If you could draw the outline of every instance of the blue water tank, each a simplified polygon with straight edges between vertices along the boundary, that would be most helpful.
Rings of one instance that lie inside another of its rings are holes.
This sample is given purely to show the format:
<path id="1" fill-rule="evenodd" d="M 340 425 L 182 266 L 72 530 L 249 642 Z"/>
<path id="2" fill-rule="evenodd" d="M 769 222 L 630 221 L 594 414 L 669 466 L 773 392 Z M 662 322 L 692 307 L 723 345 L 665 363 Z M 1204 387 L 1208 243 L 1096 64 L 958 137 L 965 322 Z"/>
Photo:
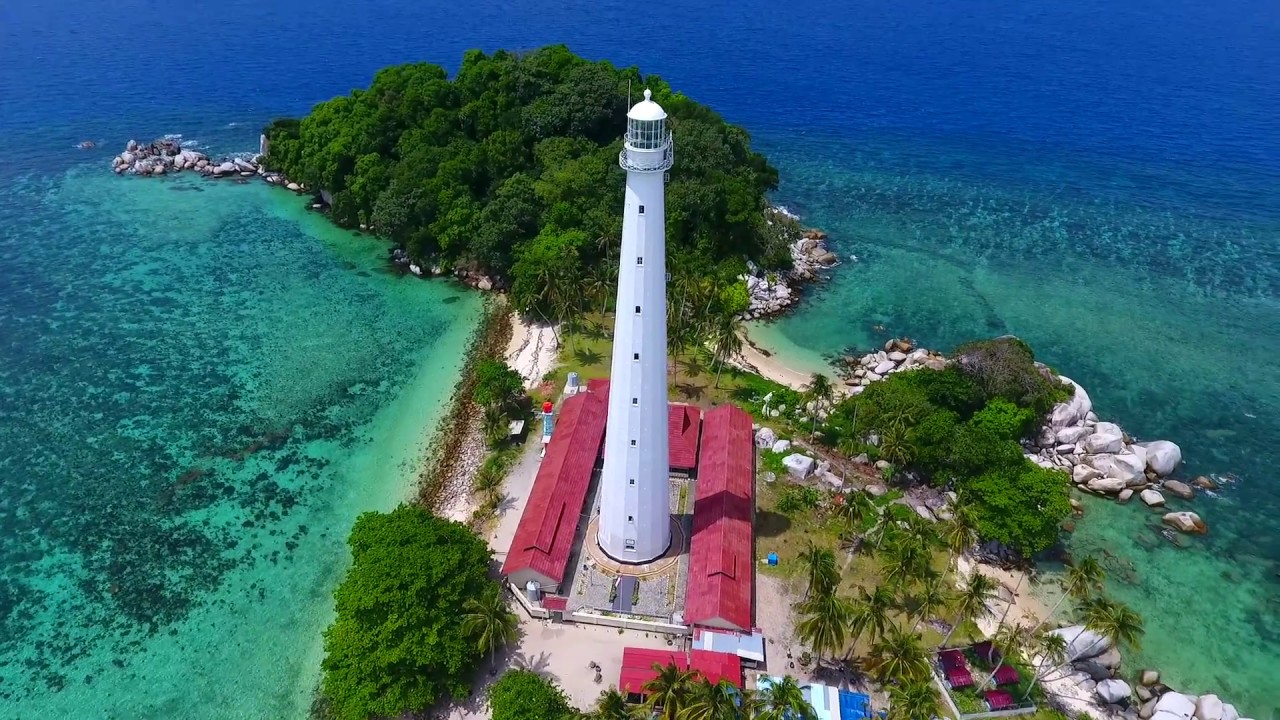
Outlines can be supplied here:
<path id="1" fill-rule="evenodd" d="M 774 566 L 778 565 L 779 561 L 778 556 L 776 552 L 770 552 L 767 556 L 767 561 L 768 565 Z"/>
<path id="2" fill-rule="evenodd" d="M 574 392 L 579 386 L 579 374 L 576 372 L 569 372 L 567 382 L 567 387 L 570 393 Z"/>

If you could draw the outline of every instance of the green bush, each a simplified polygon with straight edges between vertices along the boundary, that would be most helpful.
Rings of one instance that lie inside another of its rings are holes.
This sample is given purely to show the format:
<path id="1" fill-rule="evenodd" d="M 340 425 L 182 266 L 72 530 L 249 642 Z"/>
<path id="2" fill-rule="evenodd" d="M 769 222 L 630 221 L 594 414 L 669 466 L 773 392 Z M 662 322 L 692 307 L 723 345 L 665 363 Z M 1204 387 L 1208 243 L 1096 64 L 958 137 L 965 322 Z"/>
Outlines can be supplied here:
<path id="1" fill-rule="evenodd" d="M 506 411 L 513 402 L 524 394 L 523 380 L 520 374 L 503 362 L 492 359 L 483 359 L 476 364 L 473 397 L 479 406 L 498 408 Z"/>
<path id="2" fill-rule="evenodd" d="M 1018 440 L 1027 434 L 1035 425 L 1038 418 L 1037 414 L 1029 408 L 1022 408 L 1001 397 L 995 397 L 990 400 L 983 409 L 977 412 L 968 422 L 975 427 L 1005 440 Z"/>
<path id="3" fill-rule="evenodd" d="M 817 489 L 805 486 L 789 485 L 781 490 L 776 509 L 783 514 L 790 515 L 816 508 L 822 500 L 822 493 Z"/>
<path id="4" fill-rule="evenodd" d="M 960 493 L 969 507 L 976 530 L 982 538 L 998 541 L 1027 555 L 1046 550 L 1058 541 L 1061 520 L 1070 513 L 1069 482 L 1063 472 L 1042 468 L 1024 460 L 1020 465 L 993 470 L 973 479 L 959 483 Z"/>
<path id="5" fill-rule="evenodd" d="M 464 697 L 483 658 L 476 641 L 461 630 L 457 612 L 470 599 L 479 599 L 497 589 L 488 577 L 491 555 L 484 541 L 462 525 L 439 518 L 418 507 L 402 505 L 390 513 L 367 512 L 358 517 L 348 541 L 352 554 L 352 566 L 335 592 L 336 618 L 325 633 L 322 690 L 338 720 L 366 720 L 371 717 L 388 717 L 424 710 L 446 696 Z"/>
<path id="6" fill-rule="evenodd" d="M 1005 337 L 970 343 L 957 348 L 953 360 L 956 368 L 973 379 L 988 400 L 999 397 L 1019 406 L 1032 409 L 1037 417 L 1041 417 L 1051 409 L 1052 405 L 1067 398 L 1069 394 L 1065 386 L 1049 377 L 1049 373 L 1035 366 L 1033 351 L 1026 343 L 1015 337 Z"/>
<path id="7" fill-rule="evenodd" d="M 533 671 L 522 669 L 513 669 L 508 671 L 488 688 L 487 694 L 492 720 L 565 720 L 576 715 L 565 694 L 553 681 Z"/>

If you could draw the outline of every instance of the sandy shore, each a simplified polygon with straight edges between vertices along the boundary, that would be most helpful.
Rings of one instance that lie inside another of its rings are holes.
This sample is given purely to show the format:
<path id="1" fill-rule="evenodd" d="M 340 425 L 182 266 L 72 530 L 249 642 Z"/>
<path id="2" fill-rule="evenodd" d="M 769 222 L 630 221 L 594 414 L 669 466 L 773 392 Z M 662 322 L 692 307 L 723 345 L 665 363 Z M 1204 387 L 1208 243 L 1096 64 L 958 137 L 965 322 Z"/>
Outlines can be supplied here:
<path id="1" fill-rule="evenodd" d="M 544 376 L 555 368 L 558 350 L 556 335 L 552 327 L 544 324 L 527 322 L 514 311 L 511 315 L 512 334 L 505 356 L 507 363 L 524 378 L 526 389 L 532 389 L 541 382 Z"/>
<path id="2" fill-rule="evenodd" d="M 775 355 L 767 355 L 763 350 L 752 344 L 749 337 L 743 335 L 743 349 L 740 355 L 731 362 L 741 368 L 798 391 L 804 390 L 812 380 L 812 375 L 786 366 Z"/>

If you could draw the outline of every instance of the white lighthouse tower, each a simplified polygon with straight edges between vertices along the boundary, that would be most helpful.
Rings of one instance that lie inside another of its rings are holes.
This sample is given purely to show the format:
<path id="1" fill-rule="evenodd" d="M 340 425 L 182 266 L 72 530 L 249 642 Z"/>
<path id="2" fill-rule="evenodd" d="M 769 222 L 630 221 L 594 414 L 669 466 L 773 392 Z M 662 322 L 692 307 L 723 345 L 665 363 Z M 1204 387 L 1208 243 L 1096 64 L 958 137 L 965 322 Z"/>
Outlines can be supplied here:
<path id="1" fill-rule="evenodd" d="M 666 126 L 666 114 L 645 89 L 644 99 L 629 110 L 625 143 L 618 162 L 627 172 L 604 460 L 598 540 L 601 549 L 613 559 L 641 564 L 664 555 L 671 542 L 668 437 L 665 235 L 664 184 L 673 160 L 672 140 Z"/>

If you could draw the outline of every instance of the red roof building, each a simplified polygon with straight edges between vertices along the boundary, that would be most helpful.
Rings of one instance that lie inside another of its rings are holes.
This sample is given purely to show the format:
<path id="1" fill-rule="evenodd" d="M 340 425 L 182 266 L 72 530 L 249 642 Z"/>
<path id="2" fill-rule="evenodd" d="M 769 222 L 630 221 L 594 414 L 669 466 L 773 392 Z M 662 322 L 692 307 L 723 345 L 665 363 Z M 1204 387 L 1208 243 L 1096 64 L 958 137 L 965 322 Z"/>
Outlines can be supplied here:
<path id="1" fill-rule="evenodd" d="M 696 467 L 699 437 L 701 430 L 701 413 L 698 408 L 683 404 L 669 403 L 668 435 L 669 447 L 669 465 L 670 469 L 689 473 Z"/>
<path id="2" fill-rule="evenodd" d="M 545 592 L 556 593 L 565 576 L 568 561 L 604 436 L 607 412 L 607 385 L 604 393 L 594 392 L 579 393 L 564 401 L 501 572 L 522 591 L 532 579 Z"/>
<path id="3" fill-rule="evenodd" d="M 669 467 L 677 472 L 690 473 L 697 467 L 697 457 L 701 427 L 701 411 L 697 407 L 669 402 L 668 436 L 669 444 Z M 607 397 L 610 387 L 610 380 L 606 378 L 587 379 L 587 390 Z"/>
<path id="4" fill-rule="evenodd" d="M 699 673 L 711 683 L 717 683 L 724 678 L 738 688 L 743 687 L 743 675 L 740 657 L 732 654 L 696 649 L 687 652 L 626 647 L 623 651 L 622 665 L 617 688 L 624 695 L 630 694 L 643 695 L 645 683 L 657 676 L 654 665 L 664 666 L 673 665 L 682 670 L 691 669 Z"/>
<path id="5" fill-rule="evenodd" d="M 690 572 L 684 618 L 689 624 L 748 633 L 753 626 L 754 594 L 753 529 L 754 503 L 754 449 L 752 419 L 748 413 L 732 405 L 722 405 L 707 412 L 704 417 L 696 487 L 690 555 Z"/>

